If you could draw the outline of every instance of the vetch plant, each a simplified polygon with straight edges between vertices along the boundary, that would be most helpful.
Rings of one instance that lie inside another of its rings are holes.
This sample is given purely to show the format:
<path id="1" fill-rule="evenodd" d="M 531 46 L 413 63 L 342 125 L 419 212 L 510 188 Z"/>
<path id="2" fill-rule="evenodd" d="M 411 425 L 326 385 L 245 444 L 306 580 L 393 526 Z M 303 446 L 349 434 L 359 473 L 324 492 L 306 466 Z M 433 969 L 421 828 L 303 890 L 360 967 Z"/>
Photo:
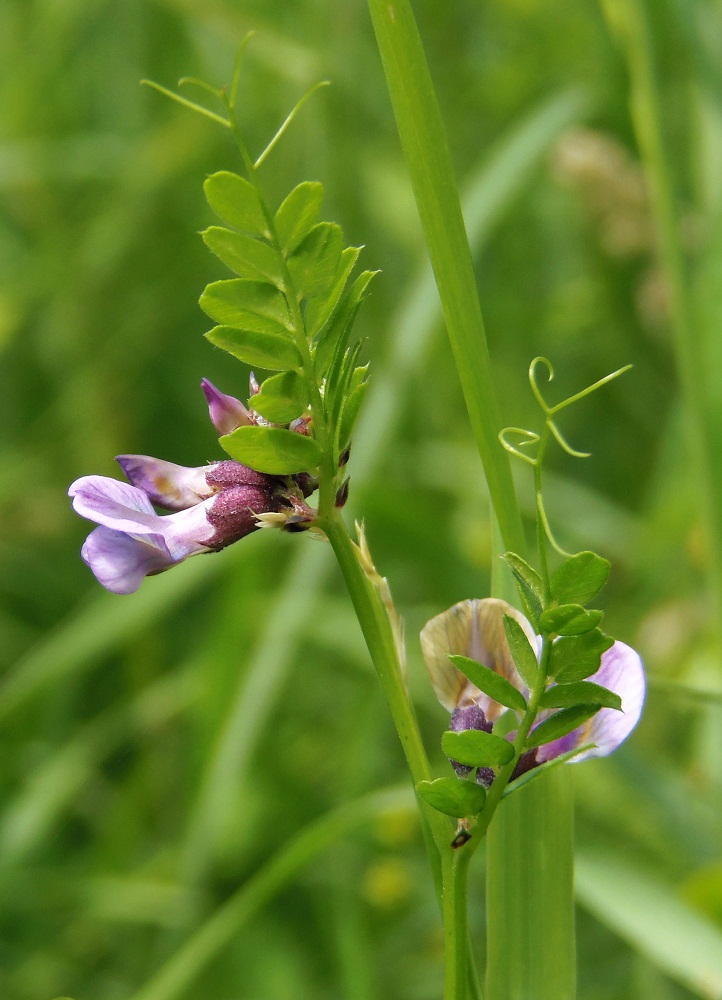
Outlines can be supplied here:
<path id="1" fill-rule="evenodd" d="M 433 618 L 422 632 L 422 648 L 437 696 L 451 716 L 441 744 L 456 774 L 434 779 L 406 685 L 404 634 L 387 581 L 376 569 L 361 525 L 352 539 L 341 514 L 348 497 L 351 439 L 367 386 L 367 366 L 360 362 L 362 344 L 353 338 L 353 324 L 375 272 L 366 270 L 353 277 L 361 248 L 346 245 L 339 225 L 321 219 L 323 188 L 317 181 L 302 182 L 274 209 L 268 205 L 258 176 L 261 167 L 313 89 L 304 96 L 263 151 L 252 157 L 236 114 L 242 49 L 229 92 L 192 80 L 221 103 L 222 114 L 152 85 L 231 131 L 238 147 L 244 172 L 217 171 L 204 182 L 208 204 L 220 221 L 203 232 L 204 242 L 235 276 L 208 284 L 199 302 L 215 325 L 205 336 L 213 345 L 267 375 L 259 381 L 252 374 L 247 404 L 203 380 L 211 420 L 228 458 L 191 470 L 149 456 L 125 455 L 117 459 L 129 483 L 98 476 L 81 477 L 69 489 L 77 512 L 98 524 L 83 546 L 83 557 L 104 587 L 122 595 L 138 589 L 144 578 L 166 570 L 190 556 L 217 551 L 263 526 L 320 535 L 332 545 L 382 687 L 419 797 L 420 814 L 443 916 L 445 948 L 444 1000 L 479 998 L 481 989 L 467 938 L 467 868 L 503 800 L 558 764 L 609 753 L 628 736 L 641 714 L 645 679 L 638 654 L 600 631 L 601 612 L 586 607 L 606 582 L 610 563 L 593 553 L 562 554 L 552 536 L 542 497 L 542 465 L 550 438 L 575 455 L 557 427 L 555 415 L 617 375 L 619 371 L 555 406 L 548 406 L 538 389 L 535 372 L 544 359 L 533 361 L 529 380 L 546 419 L 541 434 L 509 427 L 498 436 L 488 354 L 463 333 L 471 321 L 462 315 L 469 274 L 457 281 L 458 254 L 449 254 L 440 228 L 431 247 L 442 299 L 448 307 L 450 288 L 459 296 L 447 310 L 447 323 L 463 331 L 455 350 L 473 355 L 465 387 L 503 537 L 521 550 L 523 537 L 504 448 L 533 466 L 537 501 L 537 570 L 508 543 L 504 560 L 519 589 L 521 612 L 497 597 L 468 600 Z M 450 188 L 420 185 L 422 199 Z M 551 572 L 549 547 L 564 558 Z M 505 994 L 492 983 L 488 1000 L 499 1000 Z M 489 962 L 496 946 L 490 937 Z"/>

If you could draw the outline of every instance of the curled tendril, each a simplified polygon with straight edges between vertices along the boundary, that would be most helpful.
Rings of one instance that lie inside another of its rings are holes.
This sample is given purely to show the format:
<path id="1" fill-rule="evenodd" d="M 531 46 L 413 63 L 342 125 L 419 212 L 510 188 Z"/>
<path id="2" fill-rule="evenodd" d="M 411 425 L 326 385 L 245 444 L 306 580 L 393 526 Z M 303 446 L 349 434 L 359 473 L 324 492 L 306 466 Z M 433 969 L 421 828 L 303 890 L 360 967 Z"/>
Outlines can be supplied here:
<path id="1" fill-rule="evenodd" d="M 537 368 L 541 363 L 547 370 L 547 381 L 551 382 L 554 377 L 554 369 L 550 361 L 542 356 L 537 356 L 531 363 L 529 369 L 529 380 L 532 391 L 541 409 L 548 416 L 552 416 L 574 403 L 581 400 L 612 380 L 625 373 L 632 368 L 631 364 L 626 365 L 571 396 L 552 406 L 547 403 L 538 385 L 537 378 Z"/>
<path id="2" fill-rule="evenodd" d="M 554 379 L 554 370 L 550 361 L 545 357 L 541 356 L 537 356 L 531 362 L 528 375 L 531 388 L 534 395 L 541 408 L 546 415 L 555 412 L 547 404 L 539 388 L 537 382 L 536 370 L 539 364 L 543 364 L 547 370 L 547 381 L 550 382 Z"/>
<path id="3" fill-rule="evenodd" d="M 545 534 L 552 548 L 560 555 L 565 558 L 570 558 L 573 554 L 562 548 L 556 540 L 553 534 L 544 508 L 542 496 L 539 491 L 536 496 L 537 513 Z"/>
<path id="4" fill-rule="evenodd" d="M 198 78 L 187 76 L 178 80 L 178 87 L 189 86 L 194 86 L 211 94 L 222 101 L 224 93 L 223 88 L 217 88 L 205 81 Z"/>
<path id="5" fill-rule="evenodd" d="M 537 465 L 537 459 L 521 451 L 521 448 L 538 444 L 540 440 L 540 435 L 535 432 L 516 427 L 506 427 L 500 431 L 498 436 L 500 442 L 506 451 L 533 466 Z M 519 435 L 522 439 L 519 443 L 514 444 L 507 439 L 508 434 L 514 434 Z"/>
<path id="6" fill-rule="evenodd" d="M 556 441 L 564 451 L 572 457 L 579 458 L 586 458 L 591 457 L 591 453 L 579 451 L 573 448 L 566 440 L 554 421 L 548 416 L 547 424 Z"/>

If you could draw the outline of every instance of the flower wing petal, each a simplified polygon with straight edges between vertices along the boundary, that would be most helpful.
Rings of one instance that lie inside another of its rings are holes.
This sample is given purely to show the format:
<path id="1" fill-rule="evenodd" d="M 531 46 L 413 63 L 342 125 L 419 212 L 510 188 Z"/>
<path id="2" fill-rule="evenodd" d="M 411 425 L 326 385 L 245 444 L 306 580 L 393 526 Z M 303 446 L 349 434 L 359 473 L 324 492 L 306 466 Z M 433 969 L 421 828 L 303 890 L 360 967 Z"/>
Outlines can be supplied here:
<path id="1" fill-rule="evenodd" d="M 89 535 L 81 550 L 81 556 L 102 585 L 116 594 L 128 594 L 137 590 L 147 574 L 162 572 L 176 562 L 169 552 L 162 538 L 156 535 L 148 535 L 141 538 L 100 525 Z"/>
<path id="2" fill-rule="evenodd" d="M 574 763 L 590 758 L 609 755 L 628 737 L 639 721 L 645 700 L 646 686 L 643 664 L 636 651 L 621 641 L 616 641 L 613 646 L 602 655 L 600 669 L 588 679 L 613 691 L 620 696 L 622 703 L 622 712 L 604 707 L 583 725 L 566 736 L 541 747 L 536 754 L 539 763 L 552 759 L 570 750 L 591 743 L 595 745 L 572 759 Z"/>

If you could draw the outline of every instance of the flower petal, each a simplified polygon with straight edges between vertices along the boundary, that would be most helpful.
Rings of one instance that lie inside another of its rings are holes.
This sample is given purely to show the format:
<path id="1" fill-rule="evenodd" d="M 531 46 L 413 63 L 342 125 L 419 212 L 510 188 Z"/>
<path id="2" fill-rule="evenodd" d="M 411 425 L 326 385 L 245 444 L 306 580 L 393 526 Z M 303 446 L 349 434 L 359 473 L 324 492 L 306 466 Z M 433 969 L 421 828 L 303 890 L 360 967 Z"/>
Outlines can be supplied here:
<path id="1" fill-rule="evenodd" d="M 642 661 L 636 651 L 624 643 L 618 641 L 602 655 L 600 669 L 588 679 L 613 691 L 620 696 L 622 703 L 622 712 L 604 707 L 586 723 L 568 735 L 539 748 L 537 758 L 539 763 L 552 759 L 570 750 L 591 743 L 596 745 L 573 758 L 571 762 L 578 762 L 588 758 L 610 755 L 630 734 L 640 719 L 645 699 L 646 685 Z"/>
<path id="2" fill-rule="evenodd" d="M 67 491 L 73 499 L 73 507 L 80 515 L 112 529 L 139 534 L 148 534 L 158 531 L 158 522 L 163 519 L 156 514 L 146 493 L 135 487 L 107 477 L 97 476 L 89 476 L 76 480 Z"/>
<path id="3" fill-rule="evenodd" d="M 214 550 L 217 533 L 208 519 L 208 508 L 214 502 L 212 498 L 189 509 L 165 516 L 154 515 L 156 532 L 116 530 L 103 524 L 94 530 L 83 545 L 81 555 L 100 583 L 113 592 L 123 594 L 136 591 L 145 576 L 161 572 L 193 555 Z"/>
<path id="4" fill-rule="evenodd" d="M 213 466 L 190 468 L 144 455 L 119 455 L 116 459 L 131 484 L 145 493 L 152 502 L 169 510 L 182 510 L 192 506 L 209 497 L 213 491 L 206 478 L 206 473 L 213 469 Z"/>
<path id="5" fill-rule="evenodd" d="M 204 378 L 201 383 L 202 388 L 208 404 L 210 418 L 219 435 L 226 435 L 241 426 L 250 425 L 252 421 L 248 410 L 241 401 L 234 397 L 221 392 L 208 380 Z"/>
<path id="6" fill-rule="evenodd" d="M 448 658 L 449 654 L 460 654 L 471 658 L 498 673 L 524 693 L 525 687 L 511 656 L 503 626 L 503 617 L 506 613 L 519 621 L 534 649 L 538 649 L 539 640 L 523 615 L 510 605 L 498 598 L 464 600 L 430 620 L 421 632 L 422 650 L 438 701 L 449 711 L 475 703 L 482 709 L 487 719 L 492 723 L 505 709 L 500 704 L 483 693 L 452 665 Z"/>
<path id="7" fill-rule="evenodd" d="M 175 563 L 161 537 L 149 534 L 142 539 L 126 533 L 102 526 L 95 529 L 86 540 L 81 550 L 81 556 L 102 585 L 112 592 L 119 594 L 128 594 L 137 590 L 147 574 L 161 572 Z"/>
<path id="8" fill-rule="evenodd" d="M 216 502 L 217 496 L 213 497 L 188 509 L 157 518 L 156 530 L 162 537 L 174 562 L 178 562 L 192 555 L 218 547 L 216 541 L 217 531 L 209 519 L 210 508 Z"/>

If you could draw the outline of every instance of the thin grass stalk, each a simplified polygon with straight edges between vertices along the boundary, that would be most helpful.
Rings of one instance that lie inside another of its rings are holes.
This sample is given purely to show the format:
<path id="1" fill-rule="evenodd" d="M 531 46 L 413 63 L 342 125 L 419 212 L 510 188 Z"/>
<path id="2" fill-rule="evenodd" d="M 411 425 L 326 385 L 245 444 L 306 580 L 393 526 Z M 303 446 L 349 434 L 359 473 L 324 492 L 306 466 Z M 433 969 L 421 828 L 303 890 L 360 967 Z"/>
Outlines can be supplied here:
<path id="1" fill-rule="evenodd" d="M 522 552 L 525 546 L 522 524 L 508 458 L 497 440 L 501 422 L 467 234 L 462 214 L 459 195 L 441 115 L 411 6 L 406 0 L 390 4 L 383 0 L 368 0 L 387 83 L 441 301 L 444 317 L 470 420 L 504 541 L 508 548 Z"/>
<path id="2" fill-rule="evenodd" d="M 492 505 L 504 546 L 524 554 L 526 546 L 507 456 L 503 454 L 497 439 L 501 424 L 469 247 L 445 131 L 415 19 L 409 0 L 368 0 L 397 125 L 431 259 L 448 332 L 471 424 L 487 478 Z M 533 832 L 544 842 L 548 834 L 537 820 L 536 795 L 520 795 L 495 839 L 488 867 L 489 892 L 487 956 L 492 975 L 487 986 L 487 1000 L 507 1000 L 506 983 L 512 980 L 519 951 L 533 958 L 525 966 L 524 993 L 518 993 L 513 1000 L 538 1000 L 546 995 L 547 964 L 535 959 L 542 954 L 549 933 L 560 942 L 554 976 L 555 1000 L 568 1000 L 574 996 L 576 980 L 572 870 L 571 793 L 563 780 L 539 782 L 545 794 L 545 808 L 554 820 L 553 834 L 556 851 L 530 852 L 523 837 L 502 836 L 512 826 Z M 554 905 L 543 922 L 526 919 L 527 910 L 543 910 L 549 885 L 554 886 Z M 447 955 L 453 964 L 458 956 L 448 940 L 448 920 L 457 912 L 451 907 L 447 919 Z M 529 877 L 524 883 L 515 876 L 522 868 Z M 543 855 L 544 871 L 537 869 Z"/>

